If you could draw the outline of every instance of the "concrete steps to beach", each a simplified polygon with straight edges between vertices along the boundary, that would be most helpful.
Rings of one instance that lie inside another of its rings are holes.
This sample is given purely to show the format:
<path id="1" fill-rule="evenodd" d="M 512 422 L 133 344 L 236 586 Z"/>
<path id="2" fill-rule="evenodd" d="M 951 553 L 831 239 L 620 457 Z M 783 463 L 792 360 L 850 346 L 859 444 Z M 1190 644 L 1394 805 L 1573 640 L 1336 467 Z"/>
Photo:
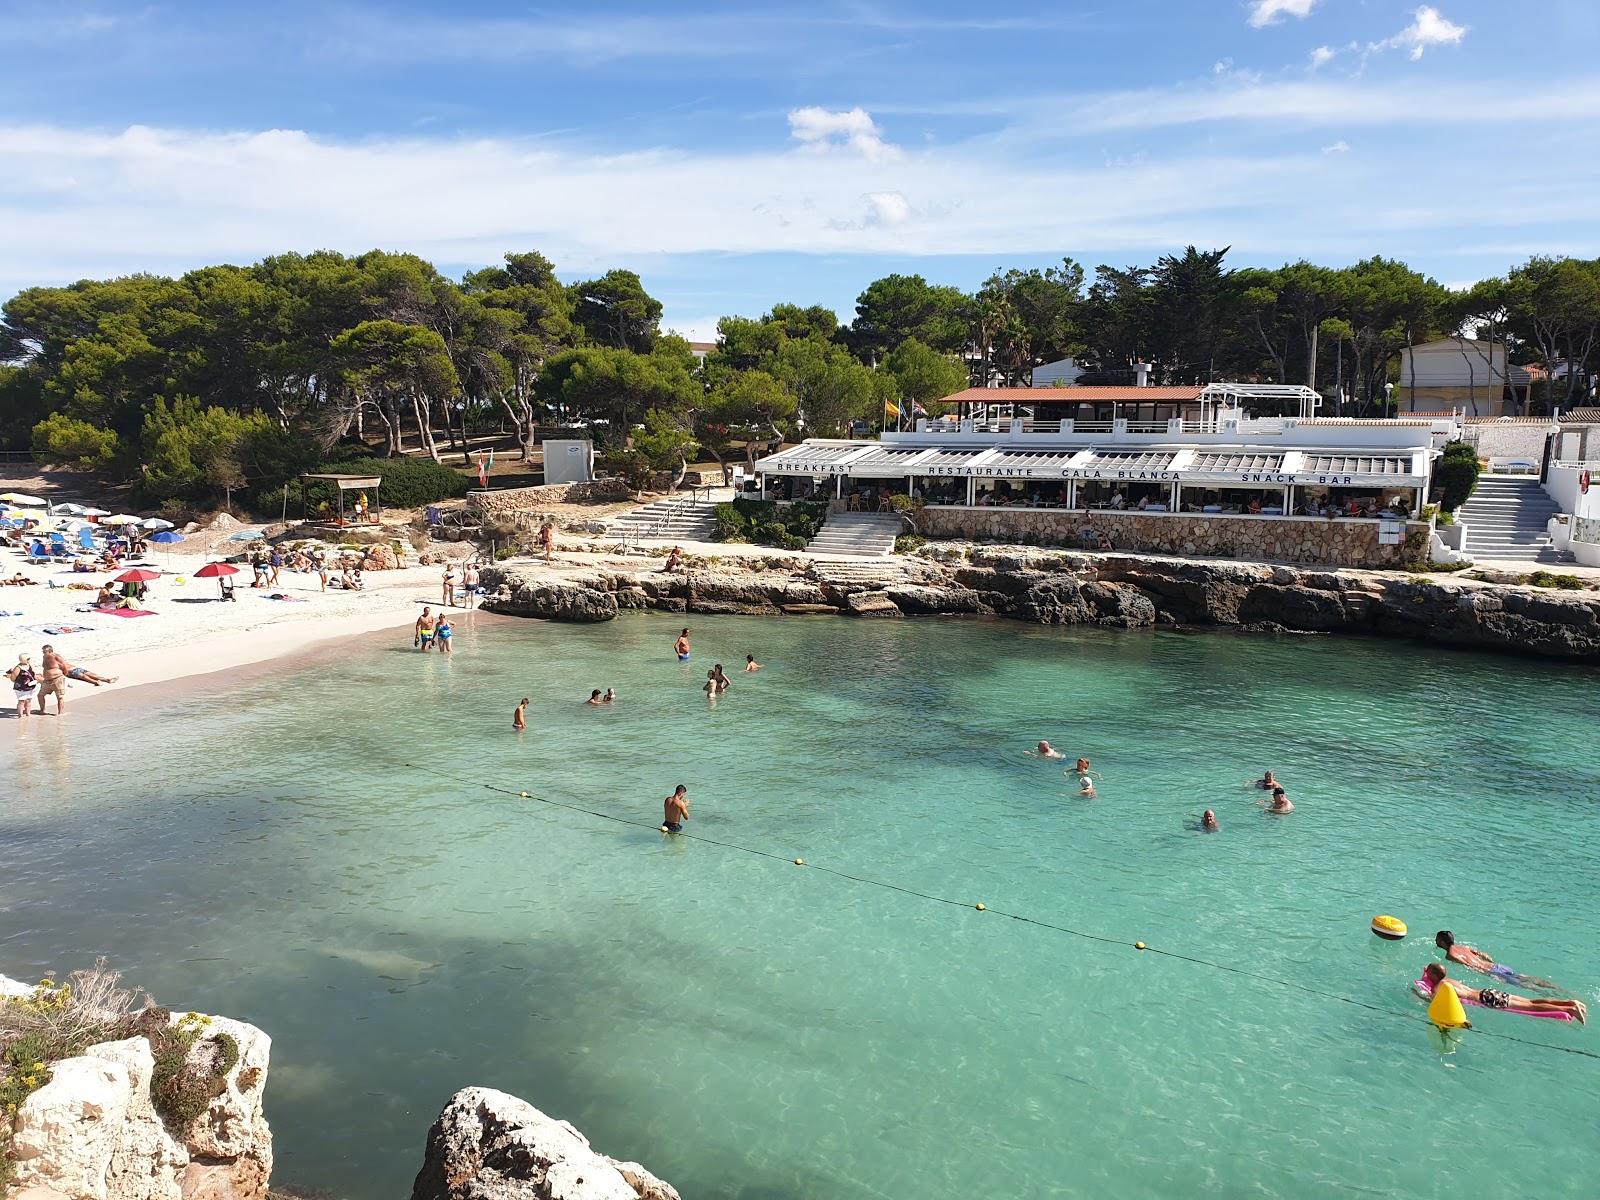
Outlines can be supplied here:
<path id="1" fill-rule="evenodd" d="M 1457 512 L 1457 520 L 1466 526 L 1466 555 L 1474 561 L 1512 560 L 1519 561 L 1558 561 L 1548 535 L 1547 523 L 1559 510 L 1558 505 L 1544 490 L 1535 476 L 1486 475 L 1479 478 L 1475 492 Z"/>
<path id="2" fill-rule="evenodd" d="M 609 523 L 608 530 L 611 536 L 628 540 L 651 539 L 676 542 L 695 541 L 711 541 L 715 530 L 715 502 L 687 497 L 658 501 L 616 517 Z"/>
<path id="3" fill-rule="evenodd" d="M 829 514 L 823 527 L 806 547 L 810 554 L 857 558 L 881 558 L 892 555 L 896 538 L 903 528 L 899 514 L 887 513 L 882 514 L 845 512 Z"/>

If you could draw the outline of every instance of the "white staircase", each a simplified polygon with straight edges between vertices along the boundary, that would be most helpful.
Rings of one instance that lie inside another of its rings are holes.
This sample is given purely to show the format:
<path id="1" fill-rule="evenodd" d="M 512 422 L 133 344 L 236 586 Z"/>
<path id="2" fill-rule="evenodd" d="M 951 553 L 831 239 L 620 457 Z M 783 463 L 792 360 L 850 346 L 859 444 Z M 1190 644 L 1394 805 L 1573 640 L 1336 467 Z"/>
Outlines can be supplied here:
<path id="1" fill-rule="evenodd" d="M 1537 477 L 1483 474 L 1479 477 L 1475 492 L 1457 512 L 1457 520 L 1467 527 L 1465 553 L 1472 561 L 1557 561 L 1548 536 L 1547 523 L 1560 509 L 1542 488 Z"/>
<path id="2" fill-rule="evenodd" d="M 893 554 L 895 540 L 903 528 L 899 514 L 878 514 L 842 512 L 829 514 L 823 527 L 806 548 L 810 554 L 858 558 L 882 558 Z"/>
<path id="3" fill-rule="evenodd" d="M 615 518 L 609 524 L 609 534 L 626 543 L 633 543 L 643 539 L 656 539 L 668 541 L 711 541 L 715 528 L 715 501 L 687 496 L 655 502 Z"/>

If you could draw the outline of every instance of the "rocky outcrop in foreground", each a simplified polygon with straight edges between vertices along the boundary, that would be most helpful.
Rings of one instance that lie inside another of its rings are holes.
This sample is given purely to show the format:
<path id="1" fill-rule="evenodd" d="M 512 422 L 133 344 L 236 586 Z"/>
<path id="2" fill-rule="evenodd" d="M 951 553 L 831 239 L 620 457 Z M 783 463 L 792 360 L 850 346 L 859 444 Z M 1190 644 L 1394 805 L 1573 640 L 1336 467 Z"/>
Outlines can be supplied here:
<path id="1" fill-rule="evenodd" d="M 1125 628 L 1173 624 L 1271 631 L 1354 633 L 1561 658 L 1600 660 L 1600 596 L 1591 591 L 1570 592 L 1444 576 L 1315 568 L 1150 556 L 1053 552 L 1033 548 L 930 545 L 921 557 L 833 563 L 807 559 L 731 559 L 671 576 L 652 569 L 554 571 L 536 564 L 491 568 L 483 576 L 489 595 L 484 608 L 513 615 L 588 622 L 609 620 L 628 609 L 751 615 L 841 614 L 868 617 L 967 614 L 999 616 L 1045 624 L 1089 624 Z"/>
<path id="2" fill-rule="evenodd" d="M 186 1130 L 170 1130 L 155 1109 L 151 1086 L 157 1064 L 148 1038 L 139 1036 L 89 1045 L 80 1055 L 47 1064 L 49 1080 L 26 1097 L 15 1115 L 10 1149 L 19 1196 L 35 1200 L 255 1200 L 266 1196 L 272 1161 L 272 1138 L 261 1107 L 270 1054 L 270 1038 L 255 1026 L 221 1017 L 202 1018 L 206 1035 L 195 1042 L 191 1056 L 213 1055 L 225 1038 L 231 1042 L 227 1069 L 216 1074 L 211 1098 Z M 35 990 L 0 976 L 0 996 L 26 997 Z M 185 1018 L 162 1012 L 174 1025 Z"/>
<path id="3" fill-rule="evenodd" d="M 412 1200 L 681 1200 L 677 1191 L 637 1164 L 618 1162 L 592 1150 L 583 1135 L 567 1122 L 554 1120 L 527 1102 L 503 1092 L 479 1087 L 458 1091 L 429 1130 L 425 1161 L 413 1187 Z"/>

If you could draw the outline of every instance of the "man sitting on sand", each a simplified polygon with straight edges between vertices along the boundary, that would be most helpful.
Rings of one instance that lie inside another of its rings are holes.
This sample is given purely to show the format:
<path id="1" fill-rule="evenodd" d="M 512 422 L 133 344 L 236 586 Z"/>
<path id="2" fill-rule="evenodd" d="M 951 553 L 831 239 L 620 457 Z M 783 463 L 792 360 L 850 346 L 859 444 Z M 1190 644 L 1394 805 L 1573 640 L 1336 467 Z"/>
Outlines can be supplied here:
<path id="1" fill-rule="evenodd" d="M 1436 935 L 1436 946 L 1446 951 L 1446 959 L 1514 985 L 1551 990 L 1561 990 L 1558 985 L 1546 980 L 1521 974 L 1502 964 L 1498 963 L 1485 953 L 1473 947 L 1458 944 L 1450 931 L 1438 931 Z"/>
<path id="2" fill-rule="evenodd" d="M 1581 1023 L 1586 1023 L 1586 1007 L 1581 1001 L 1558 999 L 1533 999 L 1494 989 L 1476 989 L 1448 978 L 1445 967 L 1437 963 L 1429 963 L 1422 976 L 1432 991 L 1443 983 L 1453 988 L 1460 999 L 1477 1003 L 1486 1008 L 1526 1012 L 1553 1011 L 1569 1013 Z"/>
<path id="3" fill-rule="evenodd" d="M 684 824 L 689 820 L 689 803 L 685 785 L 679 784 L 672 795 L 664 799 L 664 820 L 660 828 L 663 833 L 676 834 L 681 832 Z"/>

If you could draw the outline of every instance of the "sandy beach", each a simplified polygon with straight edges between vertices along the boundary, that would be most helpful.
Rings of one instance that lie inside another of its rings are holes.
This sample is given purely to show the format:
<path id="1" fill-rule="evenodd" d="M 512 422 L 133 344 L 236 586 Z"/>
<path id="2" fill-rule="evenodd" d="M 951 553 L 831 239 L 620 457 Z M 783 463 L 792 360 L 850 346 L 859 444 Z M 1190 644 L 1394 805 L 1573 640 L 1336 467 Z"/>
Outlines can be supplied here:
<path id="1" fill-rule="evenodd" d="M 155 615 L 124 618 L 89 608 L 97 588 L 117 572 L 74 573 L 64 565 L 29 566 L 18 552 L 8 553 L 0 566 L 6 576 L 19 571 L 39 584 L 0 588 L 0 648 L 7 670 L 25 652 L 39 665 L 41 646 L 51 644 L 73 667 L 85 667 L 99 675 L 117 677 L 117 684 L 97 687 L 82 681 L 68 681 L 67 713 L 99 703 L 135 687 L 217 672 L 287 656 L 317 644 L 335 643 L 377 630 L 410 625 L 425 604 L 439 607 L 443 567 L 429 566 L 365 574 L 363 591 L 321 590 L 318 575 L 281 571 L 278 585 L 254 590 L 248 565 L 234 577 L 236 601 L 221 602 L 216 579 L 194 579 L 190 573 L 212 558 L 201 546 L 178 545 L 170 555 L 158 549 L 144 563 L 162 572 L 143 605 Z M 9 692 L 2 700 L 8 727 L 16 724 Z M 92 585 L 91 590 L 68 589 L 74 583 Z M 287 600 L 268 600 L 271 593 L 293 597 Z"/>

